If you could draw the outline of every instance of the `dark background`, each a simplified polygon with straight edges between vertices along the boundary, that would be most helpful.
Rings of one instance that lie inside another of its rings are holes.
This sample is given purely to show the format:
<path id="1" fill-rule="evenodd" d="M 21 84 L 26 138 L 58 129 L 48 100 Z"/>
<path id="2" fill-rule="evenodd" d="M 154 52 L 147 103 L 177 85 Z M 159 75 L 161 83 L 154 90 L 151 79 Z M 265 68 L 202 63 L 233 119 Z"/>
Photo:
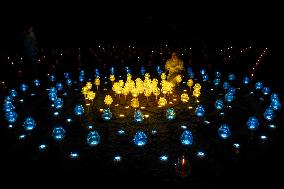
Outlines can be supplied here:
<path id="1" fill-rule="evenodd" d="M 246 47 L 251 44 L 261 47 L 269 47 L 272 51 L 271 65 L 274 69 L 270 76 L 276 78 L 282 73 L 281 67 L 280 50 L 283 32 L 282 33 L 283 16 L 278 5 L 256 2 L 249 5 L 245 2 L 238 2 L 229 5 L 217 4 L 208 5 L 204 2 L 197 6 L 182 4 L 177 2 L 163 3 L 155 6 L 149 2 L 126 4 L 107 2 L 103 5 L 94 2 L 86 4 L 69 2 L 60 4 L 56 2 L 29 4 L 25 2 L 1 6 L 1 49 L 9 51 L 15 50 L 19 42 L 19 37 L 24 27 L 30 24 L 34 26 L 39 45 L 43 47 L 80 47 L 95 46 L 99 40 L 115 40 L 124 41 L 133 40 L 150 44 L 164 41 L 171 41 L 175 43 L 185 43 L 200 46 L 206 44 L 213 46 L 237 45 Z M 283 129 L 279 128 L 280 133 L 274 144 L 256 161 L 249 161 L 232 171 L 227 175 L 223 175 L 231 186 L 262 186 L 267 185 L 273 188 L 278 184 L 283 186 L 282 172 L 283 168 Z M 0 177 L 2 181 L 8 178 L 13 180 L 12 174 L 20 170 L 14 168 L 6 176 Z M 84 182 L 84 179 L 79 179 L 80 175 L 68 175 L 76 182 Z M 223 183 L 221 179 L 215 182 L 221 187 Z M 16 174 L 15 180 L 26 177 Z M 59 178 L 67 176 L 56 173 Z M 92 177 L 85 179 L 91 183 Z M 8 165 L 13 162 L 1 162 Z M 50 174 L 44 175 L 49 179 Z M 9 170 L 9 166 L 4 172 Z M 63 181 L 68 182 L 68 178 Z"/>

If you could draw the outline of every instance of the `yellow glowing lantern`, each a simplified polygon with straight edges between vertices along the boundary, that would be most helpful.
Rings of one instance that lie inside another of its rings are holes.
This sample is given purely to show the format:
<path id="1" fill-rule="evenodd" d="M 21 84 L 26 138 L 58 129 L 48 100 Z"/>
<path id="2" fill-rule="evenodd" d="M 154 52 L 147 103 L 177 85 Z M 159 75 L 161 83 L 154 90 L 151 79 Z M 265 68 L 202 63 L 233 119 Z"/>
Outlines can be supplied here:
<path id="1" fill-rule="evenodd" d="M 147 73 L 144 75 L 145 79 L 150 79 L 150 75 L 151 74 Z"/>
<path id="2" fill-rule="evenodd" d="M 88 91 L 87 95 L 87 99 L 93 101 L 93 99 L 96 97 L 94 96 L 97 94 L 92 91 Z"/>
<path id="3" fill-rule="evenodd" d="M 81 91 L 85 98 L 86 98 L 86 96 L 89 90 L 88 87 L 84 86 L 84 88 L 83 86 Z"/>
<path id="4" fill-rule="evenodd" d="M 104 100 L 105 104 L 109 106 L 112 104 L 113 100 L 111 96 L 110 95 L 106 95 L 105 99 Z"/>
<path id="5" fill-rule="evenodd" d="M 97 89 L 98 91 L 98 87 L 100 84 L 100 79 L 98 78 L 96 78 L 94 84 L 95 82 L 96 87 L 97 85 Z"/>
<path id="6" fill-rule="evenodd" d="M 195 89 L 193 90 L 200 90 L 201 89 L 201 85 L 198 83 L 196 83 L 193 88 Z"/>
<path id="7" fill-rule="evenodd" d="M 197 99 L 200 95 L 201 94 L 199 90 L 194 90 L 193 93 L 193 97 L 194 95 Z"/>
<path id="8" fill-rule="evenodd" d="M 166 74 L 164 73 L 161 74 L 161 79 L 164 80 L 166 79 Z"/>
<path id="9" fill-rule="evenodd" d="M 86 86 L 90 91 L 92 87 L 92 83 L 91 82 L 87 82 L 86 85 Z"/>
<path id="10" fill-rule="evenodd" d="M 139 107 L 139 102 L 138 98 L 133 98 L 131 101 L 131 106 L 136 109 L 137 108 Z"/>
<path id="11" fill-rule="evenodd" d="M 160 97 L 158 101 L 158 105 L 162 107 L 166 105 L 167 103 L 167 102 L 166 98 L 162 97 Z"/>
<path id="12" fill-rule="evenodd" d="M 160 89 L 158 87 L 153 90 L 153 93 L 156 97 L 156 101 L 157 99 L 157 98 L 160 94 Z"/>
<path id="13" fill-rule="evenodd" d="M 133 88 L 131 91 L 131 93 L 134 98 L 138 97 L 139 93 L 139 90 L 137 88 Z"/>
<path id="14" fill-rule="evenodd" d="M 147 98 L 148 101 L 148 98 L 151 94 L 152 93 L 151 90 L 146 90 L 145 89 L 144 94 Z"/>
<path id="15" fill-rule="evenodd" d="M 124 81 L 123 80 L 119 80 L 119 86 L 122 87 L 124 86 Z"/>
<path id="16" fill-rule="evenodd" d="M 193 81 L 194 80 L 190 79 L 187 81 L 187 85 L 191 88 L 193 85 Z"/>
<path id="17" fill-rule="evenodd" d="M 110 81 L 113 83 L 115 80 L 115 76 L 114 75 L 110 75 Z"/>
<path id="18" fill-rule="evenodd" d="M 127 75 L 127 81 L 130 81 L 132 78 L 132 76 L 129 72 Z"/>
<path id="19" fill-rule="evenodd" d="M 177 75 L 175 78 L 177 83 L 179 84 L 182 80 L 182 76 L 181 75 Z"/>
<path id="20" fill-rule="evenodd" d="M 187 93 L 183 93 L 181 96 L 181 101 L 185 103 L 189 101 L 189 97 Z"/>

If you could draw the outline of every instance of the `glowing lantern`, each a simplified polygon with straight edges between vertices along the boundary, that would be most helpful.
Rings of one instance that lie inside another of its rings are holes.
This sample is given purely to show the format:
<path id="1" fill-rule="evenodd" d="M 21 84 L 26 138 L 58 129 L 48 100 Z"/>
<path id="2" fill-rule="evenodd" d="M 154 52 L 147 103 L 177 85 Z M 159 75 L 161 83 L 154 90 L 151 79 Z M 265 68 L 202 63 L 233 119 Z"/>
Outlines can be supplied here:
<path id="1" fill-rule="evenodd" d="M 77 104 L 79 105 L 76 105 L 74 109 L 75 115 L 80 116 L 84 113 L 84 109 L 82 105 L 81 104 Z"/>
<path id="2" fill-rule="evenodd" d="M 264 118 L 269 121 L 272 121 L 274 119 L 275 115 L 274 111 L 272 110 L 274 109 L 268 108 L 267 108 L 264 113 Z"/>
<path id="3" fill-rule="evenodd" d="M 153 91 L 153 93 L 156 97 L 156 101 L 157 99 L 157 98 L 160 94 L 160 90 L 157 86 Z"/>
<path id="4" fill-rule="evenodd" d="M 61 98 L 57 98 L 54 102 L 54 105 L 56 109 L 59 109 L 63 107 L 63 100 Z"/>
<path id="5" fill-rule="evenodd" d="M 190 88 L 190 90 L 193 85 L 193 80 L 191 79 L 190 78 L 187 82 L 187 84 Z"/>
<path id="6" fill-rule="evenodd" d="M 176 82 L 179 84 L 182 80 L 182 79 L 181 75 L 177 75 L 175 78 Z"/>
<path id="7" fill-rule="evenodd" d="M 134 98 L 138 97 L 139 93 L 139 90 L 137 88 L 133 88 L 131 91 L 131 93 Z"/>
<path id="8" fill-rule="evenodd" d="M 165 80 L 167 76 L 165 75 L 167 74 L 163 73 L 161 75 L 161 79 L 164 80 Z"/>
<path id="9" fill-rule="evenodd" d="M 92 146 L 97 146 L 100 142 L 100 136 L 97 131 L 92 131 L 88 133 L 87 140 L 88 145 L 94 147 Z"/>
<path id="10" fill-rule="evenodd" d="M 223 109 L 224 105 L 224 103 L 221 99 L 217 99 L 215 103 L 215 107 L 218 111 L 219 110 Z"/>
<path id="11" fill-rule="evenodd" d="M 54 139 L 54 140 L 58 141 L 62 141 L 64 139 L 65 135 L 65 129 L 62 127 L 54 127 L 52 134 L 52 136 Z"/>
<path id="12" fill-rule="evenodd" d="M 113 100 L 111 96 L 110 95 L 106 95 L 105 99 L 104 100 L 105 104 L 109 106 L 112 104 Z"/>
<path id="13" fill-rule="evenodd" d="M 142 114 L 141 110 L 137 110 L 136 112 L 135 110 L 134 117 L 134 121 L 138 123 L 141 123 L 143 121 L 144 117 L 143 112 Z"/>
<path id="14" fill-rule="evenodd" d="M 247 125 L 248 129 L 252 130 L 256 130 L 258 128 L 259 124 L 259 122 L 257 118 L 255 117 L 249 117 L 248 122 L 247 120 Z"/>
<path id="15" fill-rule="evenodd" d="M 248 83 L 249 85 L 249 77 L 244 77 L 243 80 L 243 84 L 247 85 Z"/>
<path id="16" fill-rule="evenodd" d="M 168 108 L 166 112 L 166 117 L 169 121 L 175 119 L 176 115 L 174 108 Z"/>
<path id="17" fill-rule="evenodd" d="M 205 110 L 203 106 L 202 105 L 198 105 L 195 111 L 196 116 L 200 117 L 204 116 L 205 112 Z"/>
<path id="18" fill-rule="evenodd" d="M 82 87 L 82 90 L 81 91 L 85 98 L 86 98 L 87 94 L 89 90 L 87 86 Z"/>
<path id="19" fill-rule="evenodd" d="M 183 93 L 181 96 L 181 101 L 185 103 L 189 101 L 189 97 L 187 93 Z"/>
<path id="20" fill-rule="evenodd" d="M 115 80 L 115 76 L 114 75 L 110 75 L 110 80 L 112 83 L 112 85 Z"/>
<path id="21" fill-rule="evenodd" d="M 223 124 L 219 127 L 218 132 L 218 134 L 221 139 L 226 139 L 230 137 L 231 133 L 230 129 L 228 124 Z"/>
<path id="22" fill-rule="evenodd" d="M 134 144 L 140 147 L 144 146 L 147 142 L 147 135 L 142 131 L 138 131 L 135 135 L 133 139 Z"/>
<path id="23" fill-rule="evenodd" d="M 87 95 L 87 99 L 93 101 L 93 99 L 96 97 L 94 96 L 97 94 L 92 91 L 88 91 Z"/>
<path id="24" fill-rule="evenodd" d="M 111 119 L 112 118 L 112 114 L 109 108 L 107 108 L 103 110 L 103 114 L 102 115 L 103 120 L 107 121 Z"/>
<path id="25" fill-rule="evenodd" d="M 261 82 L 256 82 L 255 87 L 256 90 L 259 90 L 263 88 L 263 83 Z"/>
<path id="26" fill-rule="evenodd" d="M 98 91 L 98 87 L 100 84 L 100 79 L 98 78 L 96 78 L 94 84 L 95 82 L 96 87 L 97 85 L 97 89 Z"/>
<path id="27" fill-rule="evenodd" d="M 89 90 L 93 89 L 92 88 L 92 83 L 91 82 L 87 82 L 86 84 L 86 88 Z"/>
<path id="28" fill-rule="evenodd" d="M 167 103 L 167 102 L 166 98 L 162 97 L 160 97 L 158 101 L 158 105 L 162 107 L 166 105 Z"/>
<path id="29" fill-rule="evenodd" d="M 131 106 L 136 109 L 137 108 L 139 107 L 139 100 L 137 98 L 133 98 L 131 101 Z"/>
<path id="30" fill-rule="evenodd" d="M 186 129 L 187 130 L 184 130 L 180 137 L 180 142 L 181 140 L 182 145 L 187 145 L 185 146 L 192 145 L 193 141 L 193 137 L 191 131 L 190 131 Z"/>
<path id="31" fill-rule="evenodd" d="M 16 112 L 12 111 L 10 111 L 5 114 L 6 118 L 6 119 L 9 123 L 13 123 L 17 120 L 17 116 Z"/>
<path id="32" fill-rule="evenodd" d="M 28 117 L 28 119 L 27 117 L 24 123 L 24 126 L 25 130 L 29 131 L 34 129 L 36 127 L 36 123 L 32 117 Z"/>

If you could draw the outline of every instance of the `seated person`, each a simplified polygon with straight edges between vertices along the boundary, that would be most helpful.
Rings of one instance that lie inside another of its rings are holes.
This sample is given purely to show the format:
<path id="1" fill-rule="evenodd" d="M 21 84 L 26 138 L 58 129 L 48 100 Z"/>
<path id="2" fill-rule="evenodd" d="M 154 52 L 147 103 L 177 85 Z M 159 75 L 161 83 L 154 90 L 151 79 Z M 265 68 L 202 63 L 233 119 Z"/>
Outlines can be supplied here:
<path id="1" fill-rule="evenodd" d="M 175 84 L 176 83 L 175 78 L 176 76 L 181 74 L 184 69 L 184 62 L 178 57 L 176 52 L 173 52 L 172 55 L 171 59 L 168 59 L 165 66 L 166 71 L 166 75 L 168 71 L 168 73 L 167 79 L 170 83 L 171 82 Z"/>

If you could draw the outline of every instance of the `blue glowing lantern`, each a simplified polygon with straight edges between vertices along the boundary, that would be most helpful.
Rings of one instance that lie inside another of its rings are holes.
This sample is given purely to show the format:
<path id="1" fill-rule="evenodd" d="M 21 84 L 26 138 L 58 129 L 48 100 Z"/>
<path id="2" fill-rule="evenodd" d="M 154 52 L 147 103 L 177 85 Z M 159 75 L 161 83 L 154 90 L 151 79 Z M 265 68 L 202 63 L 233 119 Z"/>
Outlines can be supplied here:
<path id="1" fill-rule="evenodd" d="M 261 82 L 256 82 L 255 87 L 256 90 L 261 90 L 263 87 L 263 83 Z"/>
<path id="2" fill-rule="evenodd" d="M 156 135 L 157 133 L 157 129 L 155 128 L 154 127 L 151 131 L 151 132 L 152 135 Z"/>
<path id="3" fill-rule="evenodd" d="M 6 115 L 5 113 L 6 119 L 9 123 L 12 123 L 16 122 L 17 118 L 17 113 L 14 111 L 10 111 L 6 113 Z"/>
<path id="4" fill-rule="evenodd" d="M 69 77 L 66 81 L 66 83 L 69 87 L 70 86 L 72 85 L 72 81 Z"/>
<path id="5" fill-rule="evenodd" d="M 195 115 L 199 117 L 203 117 L 205 113 L 205 107 L 204 109 L 203 105 L 198 105 L 195 111 Z"/>
<path id="6" fill-rule="evenodd" d="M 221 139 L 226 139 L 230 137 L 231 133 L 230 128 L 228 124 L 223 124 L 219 127 L 218 132 L 218 134 Z"/>
<path id="7" fill-rule="evenodd" d="M 215 103 L 215 108 L 218 110 L 222 110 L 224 108 L 224 104 L 223 100 L 219 99 L 217 99 Z"/>
<path id="8" fill-rule="evenodd" d="M 115 71 L 114 67 L 110 67 L 110 75 L 115 75 Z"/>
<path id="9" fill-rule="evenodd" d="M 112 118 L 112 114 L 109 108 L 105 108 L 103 111 L 102 118 L 103 120 L 108 121 Z"/>
<path id="10" fill-rule="evenodd" d="M 257 130 L 259 126 L 259 122 L 257 118 L 255 117 L 249 117 L 248 122 L 247 120 L 247 125 L 248 129 L 253 130 Z"/>
<path id="11" fill-rule="evenodd" d="M 80 70 L 79 76 L 80 75 L 85 75 L 85 74 L 84 70 Z"/>
<path id="12" fill-rule="evenodd" d="M 79 82 L 84 82 L 85 78 L 85 75 L 79 75 Z"/>
<path id="13" fill-rule="evenodd" d="M 272 101 L 275 100 L 279 101 L 279 95 L 276 93 L 272 93 L 270 97 L 271 102 Z"/>
<path id="14" fill-rule="evenodd" d="M 45 144 L 40 144 L 38 147 L 40 151 L 45 151 L 47 147 L 47 145 Z"/>
<path id="15" fill-rule="evenodd" d="M 58 82 L 56 85 L 56 87 L 58 91 L 62 91 L 63 87 L 62 83 Z"/>
<path id="16" fill-rule="evenodd" d="M 217 78 L 221 78 L 221 73 L 218 71 L 215 72 L 215 77 Z"/>
<path id="17" fill-rule="evenodd" d="M 230 87 L 227 92 L 228 93 L 230 93 L 234 95 L 236 93 L 236 89 L 232 87 Z"/>
<path id="18" fill-rule="evenodd" d="M 166 155 L 161 155 L 159 159 L 162 161 L 168 161 L 168 156 Z"/>
<path id="19" fill-rule="evenodd" d="M 37 79 L 34 80 L 34 85 L 37 87 L 41 86 L 40 85 L 40 81 Z"/>
<path id="20" fill-rule="evenodd" d="M 70 152 L 69 157 L 71 159 L 78 159 L 79 157 L 79 153 L 77 152 Z"/>
<path id="21" fill-rule="evenodd" d="M 3 111 L 6 113 L 10 111 L 14 111 L 15 109 L 15 107 L 11 101 L 5 101 L 3 105 Z"/>
<path id="22" fill-rule="evenodd" d="M 124 135 L 125 134 L 125 130 L 126 129 L 122 128 L 118 130 L 118 134 L 120 135 Z"/>
<path id="23" fill-rule="evenodd" d="M 82 105 L 80 104 L 79 104 L 75 106 L 74 111 L 75 115 L 79 116 L 83 115 L 84 111 L 84 109 Z"/>
<path id="24" fill-rule="evenodd" d="M 231 85 L 227 82 L 224 82 L 223 85 L 223 89 L 227 90 L 230 86 Z"/>
<path id="25" fill-rule="evenodd" d="M 188 67 L 187 70 L 188 74 L 193 72 L 192 68 L 190 67 Z"/>
<path id="26" fill-rule="evenodd" d="M 243 78 L 243 84 L 248 85 L 250 80 L 249 77 L 247 77 L 247 76 Z"/>
<path id="27" fill-rule="evenodd" d="M 262 92 L 264 95 L 268 95 L 270 92 L 270 88 L 268 87 L 263 87 Z"/>
<path id="28" fill-rule="evenodd" d="M 146 72 L 144 65 L 143 67 L 142 65 L 140 71 L 142 76 L 144 76 Z"/>
<path id="29" fill-rule="evenodd" d="M 204 75 L 206 74 L 206 70 L 205 69 L 201 69 L 200 72 L 203 76 Z"/>
<path id="30" fill-rule="evenodd" d="M 87 140 L 88 145 L 93 146 L 97 146 L 100 142 L 100 136 L 97 131 L 92 131 L 88 133 Z"/>
<path id="31" fill-rule="evenodd" d="M 116 162 L 120 162 L 122 159 L 122 157 L 118 155 L 116 155 L 115 157 L 114 155 L 113 161 Z"/>
<path id="32" fill-rule="evenodd" d="M 172 108 L 168 108 L 166 111 L 166 118 L 170 121 L 174 119 L 175 119 L 176 115 L 174 108 L 170 107 Z"/>
<path id="33" fill-rule="evenodd" d="M 50 75 L 49 79 L 50 79 L 51 82 L 55 82 L 56 79 L 54 75 Z"/>
<path id="34" fill-rule="evenodd" d="M 203 81 L 208 81 L 209 78 L 208 75 L 204 74 L 203 76 L 202 74 Z"/>
<path id="35" fill-rule="evenodd" d="M 140 147 L 144 146 L 147 142 L 147 135 L 142 131 L 138 131 L 134 136 L 133 140 L 134 144 Z"/>
<path id="36" fill-rule="evenodd" d="M 230 81 L 234 81 L 236 78 L 234 74 L 229 74 L 228 79 Z"/>
<path id="37" fill-rule="evenodd" d="M 33 130 L 36 126 L 36 122 L 35 121 L 32 117 L 30 117 L 26 118 L 26 119 L 23 126 L 24 126 L 25 130 L 29 131 Z"/>
<path id="38" fill-rule="evenodd" d="M 190 131 L 186 129 L 187 130 L 184 130 L 180 137 L 181 144 L 186 146 L 194 144 L 193 143 L 193 137 L 191 131 Z"/>
<path id="39" fill-rule="evenodd" d="M 127 65 L 125 68 L 127 74 L 131 74 L 131 71 Z"/>
<path id="40" fill-rule="evenodd" d="M 68 72 L 64 72 L 64 77 L 65 79 L 69 79 L 70 77 L 70 73 Z"/>
<path id="41" fill-rule="evenodd" d="M 220 84 L 221 80 L 219 78 L 215 78 L 217 79 L 214 79 L 214 84 L 216 87 Z"/>
<path id="42" fill-rule="evenodd" d="M 274 119 L 275 115 L 275 113 L 273 109 L 269 108 L 267 108 L 264 113 L 264 118 L 269 121 L 272 121 Z"/>
<path id="43" fill-rule="evenodd" d="M 54 102 L 54 105 L 56 109 L 61 109 L 63 106 L 63 100 L 61 98 L 57 98 Z"/>
<path id="44" fill-rule="evenodd" d="M 134 114 L 134 120 L 135 122 L 140 123 L 143 121 L 144 117 L 143 112 L 142 114 L 141 110 L 136 110 Z"/>
<path id="45" fill-rule="evenodd" d="M 160 66 L 157 66 L 156 70 L 157 70 L 158 75 L 160 75 L 164 72 L 163 71 Z"/>
<path id="46" fill-rule="evenodd" d="M 10 96 L 15 97 L 18 95 L 17 91 L 15 89 L 11 89 L 9 93 Z"/>
<path id="47" fill-rule="evenodd" d="M 20 89 L 24 92 L 26 92 L 28 88 L 28 85 L 26 83 L 22 83 L 20 87 Z"/>
<path id="48" fill-rule="evenodd" d="M 66 132 L 64 128 L 60 126 L 56 127 L 54 127 L 52 134 L 53 139 L 56 141 L 62 141 L 64 139 L 65 135 Z"/>
<path id="49" fill-rule="evenodd" d="M 55 93 L 49 93 L 49 98 L 51 101 L 55 101 L 57 98 L 57 94 Z"/>
<path id="50" fill-rule="evenodd" d="M 272 100 L 270 106 L 273 110 L 277 110 L 276 111 L 281 109 L 281 102 L 278 100 Z"/>
<path id="51" fill-rule="evenodd" d="M 229 103 L 233 101 L 235 97 L 232 93 L 226 93 L 225 98 L 225 100 Z"/>

